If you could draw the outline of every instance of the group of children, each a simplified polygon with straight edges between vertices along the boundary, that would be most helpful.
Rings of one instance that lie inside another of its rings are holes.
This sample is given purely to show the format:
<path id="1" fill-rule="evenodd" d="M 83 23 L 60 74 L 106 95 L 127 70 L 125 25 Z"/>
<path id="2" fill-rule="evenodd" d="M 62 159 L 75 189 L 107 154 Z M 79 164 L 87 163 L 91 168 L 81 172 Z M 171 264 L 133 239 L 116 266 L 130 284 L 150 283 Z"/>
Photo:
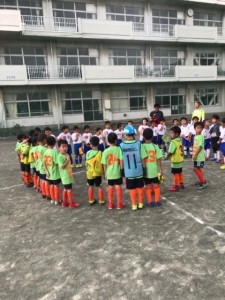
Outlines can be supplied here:
<path id="1" fill-rule="evenodd" d="M 129 191 L 132 210 L 142 209 L 144 205 L 144 191 L 147 199 L 147 207 L 161 206 L 160 197 L 161 192 L 160 185 L 164 180 L 162 164 L 162 159 L 166 157 L 171 159 L 171 172 L 175 181 L 168 191 L 175 192 L 184 189 L 184 180 L 182 170 L 184 158 L 189 150 L 194 162 L 194 170 L 198 179 L 196 186 L 202 190 L 207 184 L 202 171 L 204 166 L 205 156 L 204 152 L 207 138 L 210 136 L 213 151 L 219 149 L 219 143 L 224 144 L 220 133 L 216 143 L 214 134 L 218 125 L 215 120 L 219 120 L 214 115 L 212 119 L 214 126 L 209 128 L 209 133 L 206 132 L 208 119 L 203 123 L 193 118 L 193 124 L 189 125 L 186 118 L 181 118 L 181 127 L 177 118 L 173 122 L 173 126 L 169 131 L 170 143 L 167 151 L 166 147 L 168 139 L 165 120 L 160 120 L 158 125 L 153 121 L 148 126 L 148 120 L 144 117 L 138 129 L 139 139 L 135 139 L 137 132 L 131 121 L 123 128 L 122 124 L 118 124 L 116 132 L 112 130 L 110 121 L 106 121 L 104 130 L 97 128 L 95 135 L 91 134 L 89 125 L 85 125 L 82 136 L 77 125 L 72 135 L 68 126 L 64 126 L 61 133 L 56 137 L 52 134 L 51 129 L 47 127 L 42 133 L 38 127 L 30 131 L 28 135 L 19 135 L 16 150 L 21 167 L 22 179 L 27 187 L 33 187 L 53 204 L 57 205 L 61 203 L 63 207 L 77 208 L 80 204 L 74 200 L 72 185 L 74 181 L 73 172 L 72 143 L 74 147 L 75 163 L 77 167 L 82 167 L 82 160 L 85 156 L 86 173 L 88 189 L 88 203 L 93 206 L 96 202 L 94 195 L 94 187 L 98 188 L 98 201 L 100 205 L 105 205 L 105 197 L 102 185 L 102 177 L 108 180 L 108 209 L 114 209 L 114 192 L 116 192 L 117 204 L 117 209 L 124 209 L 122 185 L 125 176 L 126 187 Z M 62 201 L 60 195 L 60 182 L 63 186 Z M 225 120 L 223 120 L 224 135 L 225 140 Z"/>

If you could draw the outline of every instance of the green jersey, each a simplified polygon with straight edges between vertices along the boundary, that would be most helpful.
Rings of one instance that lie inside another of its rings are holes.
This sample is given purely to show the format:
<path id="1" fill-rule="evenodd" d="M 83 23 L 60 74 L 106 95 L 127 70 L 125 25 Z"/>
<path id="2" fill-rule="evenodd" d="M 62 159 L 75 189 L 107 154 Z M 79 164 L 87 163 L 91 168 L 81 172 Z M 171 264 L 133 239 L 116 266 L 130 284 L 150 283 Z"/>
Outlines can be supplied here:
<path id="1" fill-rule="evenodd" d="M 60 175 L 58 165 L 58 158 L 59 152 L 53 149 L 47 149 L 44 154 L 44 164 L 46 167 L 48 171 L 50 176 L 48 177 L 47 178 L 51 180 L 56 180 L 60 179 Z"/>
<path id="2" fill-rule="evenodd" d="M 163 156 L 162 150 L 156 145 L 152 144 L 154 143 L 149 143 L 147 144 L 142 144 L 141 147 L 141 159 L 143 159 L 145 160 L 146 168 L 146 173 L 145 177 L 148 178 L 154 178 L 158 177 L 158 172 L 159 172 L 157 160 L 161 159 Z"/>
<path id="3" fill-rule="evenodd" d="M 30 148 L 29 158 L 30 162 L 33 166 L 33 168 L 37 169 L 36 165 L 37 163 L 38 155 L 37 150 L 38 152 L 38 146 L 32 146 L 31 150 Z"/>
<path id="4" fill-rule="evenodd" d="M 201 162 L 205 161 L 204 146 L 204 137 L 201 133 L 200 135 L 196 135 L 194 139 L 193 156 L 194 156 L 200 146 L 201 148 L 201 150 L 198 155 L 196 160 L 197 162 Z"/>
<path id="5" fill-rule="evenodd" d="M 101 162 L 103 165 L 107 165 L 106 175 L 108 180 L 117 179 L 121 178 L 121 176 L 120 163 L 123 158 L 121 148 L 116 146 L 110 146 L 110 147 L 106 149 L 103 153 Z"/>
<path id="6" fill-rule="evenodd" d="M 181 143 L 181 141 L 180 137 L 178 137 L 171 141 L 169 148 L 168 153 L 172 154 L 171 159 L 171 168 L 182 168 L 183 166 L 182 158 L 183 156 L 183 151 Z"/>
<path id="7" fill-rule="evenodd" d="M 74 182 L 73 174 L 72 171 L 72 167 L 70 161 L 68 163 L 65 168 L 61 167 L 65 164 L 67 157 L 67 155 L 59 153 L 57 157 L 57 161 L 59 168 L 60 175 L 63 186 L 64 185 L 70 184 Z"/>
<path id="8" fill-rule="evenodd" d="M 102 176 L 103 171 L 102 166 L 101 159 L 102 161 L 102 152 L 98 150 L 92 149 L 86 153 L 86 163 L 87 169 L 86 173 L 87 179 L 93 179 L 96 177 Z"/>
<path id="9" fill-rule="evenodd" d="M 43 163 L 44 154 L 46 150 L 46 147 L 41 145 L 37 146 L 37 159 L 36 166 L 37 170 L 41 173 L 39 174 L 46 174 L 46 173 Z"/>
<path id="10" fill-rule="evenodd" d="M 15 150 L 16 152 L 20 152 L 21 148 L 21 143 L 17 141 Z"/>

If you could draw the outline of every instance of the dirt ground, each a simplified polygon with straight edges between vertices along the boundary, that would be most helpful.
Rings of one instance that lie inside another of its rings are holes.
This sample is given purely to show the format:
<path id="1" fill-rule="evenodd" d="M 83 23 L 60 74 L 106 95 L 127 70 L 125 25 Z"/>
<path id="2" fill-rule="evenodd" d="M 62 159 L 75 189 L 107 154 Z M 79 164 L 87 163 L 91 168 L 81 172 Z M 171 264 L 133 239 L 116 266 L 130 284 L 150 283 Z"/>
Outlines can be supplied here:
<path id="1" fill-rule="evenodd" d="M 128 194 L 124 189 L 126 208 L 120 211 L 107 209 L 98 205 L 89 208 L 87 201 L 87 190 L 84 170 L 79 169 L 74 171 L 75 180 L 74 191 L 76 200 L 82 204 L 79 210 L 52 206 L 49 201 L 43 199 L 31 188 L 24 187 L 20 179 L 19 166 L 15 157 L 15 141 L 3 140 L 0 143 L 0 248 L 0 299 L 54 300 L 53 299 L 91 300 L 148 299 L 158 300 L 191 299 L 225 299 L 225 175 L 214 162 L 207 162 L 204 170 L 209 184 L 205 190 L 200 191 L 193 185 L 196 179 L 192 169 L 192 163 L 190 159 L 184 163 L 185 183 L 186 187 L 184 191 L 172 194 L 167 191 L 172 180 L 169 161 L 164 162 L 166 181 L 162 188 L 162 206 L 158 208 L 145 208 L 136 212 L 131 211 Z"/>

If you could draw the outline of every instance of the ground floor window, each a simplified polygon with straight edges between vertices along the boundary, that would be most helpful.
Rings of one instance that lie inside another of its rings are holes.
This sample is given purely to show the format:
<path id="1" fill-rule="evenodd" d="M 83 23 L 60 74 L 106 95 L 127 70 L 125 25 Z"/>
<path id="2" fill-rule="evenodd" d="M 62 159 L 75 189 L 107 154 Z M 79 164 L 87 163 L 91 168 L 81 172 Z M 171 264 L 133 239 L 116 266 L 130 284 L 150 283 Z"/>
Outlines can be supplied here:
<path id="1" fill-rule="evenodd" d="M 46 116 L 51 114 L 51 109 L 50 100 L 47 92 L 23 92 L 19 93 L 8 93 L 3 96 L 4 97 L 6 116 L 7 118 L 26 117 L 43 116 L 47 115 Z"/>
<path id="2" fill-rule="evenodd" d="M 87 121 L 94 121 L 103 120 L 103 113 L 102 102 L 100 96 L 98 92 L 88 91 L 66 91 L 65 93 L 64 91 L 62 98 L 63 114 L 83 114 L 84 116 L 84 120 Z"/>
<path id="3" fill-rule="evenodd" d="M 199 88 L 201 89 L 196 89 L 195 92 L 194 96 L 194 100 L 199 100 L 203 106 L 208 106 L 219 105 L 220 103 L 220 93 L 219 89 L 215 88 Z"/>
<path id="4" fill-rule="evenodd" d="M 155 99 L 155 103 L 159 103 L 162 108 L 170 108 L 171 110 L 171 114 L 185 114 L 186 112 L 186 95 L 182 94 L 179 93 L 179 89 L 177 88 L 160 88 L 156 89 Z"/>
<path id="5" fill-rule="evenodd" d="M 111 103 L 111 108 L 113 112 L 124 112 L 128 111 L 145 110 L 147 109 L 147 106 L 146 91 L 142 89 L 131 89 L 127 90 L 123 90 L 111 91 L 110 95 Z"/>

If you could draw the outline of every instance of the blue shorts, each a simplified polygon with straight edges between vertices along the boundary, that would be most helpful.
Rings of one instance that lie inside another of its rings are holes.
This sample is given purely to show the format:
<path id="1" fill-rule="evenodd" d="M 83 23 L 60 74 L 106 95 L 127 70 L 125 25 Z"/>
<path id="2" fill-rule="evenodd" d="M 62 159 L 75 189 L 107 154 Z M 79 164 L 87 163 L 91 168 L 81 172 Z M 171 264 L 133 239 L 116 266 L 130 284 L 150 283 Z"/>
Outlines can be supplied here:
<path id="1" fill-rule="evenodd" d="M 211 149 L 211 142 L 210 144 L 211 139 L 209 138 L 207 139 L 205 139 L 204 142 L 204 150 Z"/>
<path id="2" fill-rule="evenodd" d="M 158 143 L 158 137 L 157 136 L 153 136 L 152 141 L 152 143 L 157 145 Z"/>
<path id="3" fill-rule="evenodd" d="M 122 139 L 117 139 L 117 146 L 118 146 L 122 143 Z"/>
<path id="4" fill-rule="evenodd" d="M 204 168 L 204 162 L 205 161 L 201 162 L 194 161 L 194 168 Z"/>
<path id="5" fill-rule="evenodd" d="M 190 147 L 190 142 L 184 138 L 182 138 L 182 146 L 185 147 Z"/>
<path id="6" fill-rule="evenodd" d="M 67 152 L 70 156 L 72 153 L 72 149 L 71 145 L 68 145 L 68 150 Z"/>
<path id="7" fill-rule="evenodd" d="M 221 143 L 220 148 L 223 155 L 225 155 L 225 143 Z"/>
<path id="8" fill-rule="evenodd" d="M 84 151 L 85 155 L 90 149 L 91 151 L 91 147 L 86 145 L 84 145 Z"/>
<path id="9" fill-rule="evenodd" d="M 77 143 L 79 144 L 74 144 L 74 152 L 75 156 L 80 156 L 79 153 L 79 148 L 83 147 L 82 146 L 82 143 Z"/>
<path id="10" fill-rule="evenodd" d="M 162 135 L 158 135 L 158 145 L 164 145 L 165 143 L 162 138 L 164 136 Z"/>
<path id="11" fill-rule="evenodd" d="M 99 144 L 98 149 L 98 150 L 103 152 L 104 150 L 104 144 L 102 143 L 103 144 Z"/>
<path id="12" fill-rule="evenodd" d="M 195 135 L 192 135 L 191 137 L 191 141 L 189 142 L 189 146 L 192 147 L 193 147 L 194 143 L 194 141 Z"/>

